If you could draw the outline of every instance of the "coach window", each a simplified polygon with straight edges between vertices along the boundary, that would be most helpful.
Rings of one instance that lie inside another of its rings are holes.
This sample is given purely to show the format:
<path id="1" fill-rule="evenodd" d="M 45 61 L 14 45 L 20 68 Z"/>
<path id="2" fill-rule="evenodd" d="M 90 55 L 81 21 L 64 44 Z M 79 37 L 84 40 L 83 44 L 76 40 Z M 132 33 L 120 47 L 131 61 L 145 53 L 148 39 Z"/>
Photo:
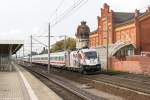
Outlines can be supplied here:
<path id="1" fill-rule="evenodd" d="M 61 55 L 59 58 L 60 62 L 62 59 Z"/>
<path id="2" fill-rule="evenodd" d="M 52 60 L 52 57 L 50 57 L 50 60 Z"/>
<path id="3" fill-rule="evenodd" d="M 62 57 L 62 62 L 64 59 L 64 57 Z"/>

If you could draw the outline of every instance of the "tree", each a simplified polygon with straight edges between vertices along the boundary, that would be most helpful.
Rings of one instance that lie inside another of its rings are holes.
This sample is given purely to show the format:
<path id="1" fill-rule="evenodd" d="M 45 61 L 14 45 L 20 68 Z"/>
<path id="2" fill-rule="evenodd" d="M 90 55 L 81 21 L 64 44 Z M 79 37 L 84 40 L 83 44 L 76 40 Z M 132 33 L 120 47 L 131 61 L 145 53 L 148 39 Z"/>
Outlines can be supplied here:
<path id="1" fill-rule="evenodd" d="M 66 41 L 66 48 L 67 50 L 71 50 L 76 48 L 76 40 L 73 38 L 68 38 Z"/>
<path id="2" fill-rule="evenodd" d="M 67 38 L 66 40 L 67 41 L 61 40 L 57 42 L 53 45 L 52 44 L 51 52 L 54 52 L 63 51 L 65 48 L 66 45 L 66 50 L 71 50 L 76 48 L 76 40 L 73 38 Z M 65 43 L 65 44 L 64 45 L 64 43 Z"/>

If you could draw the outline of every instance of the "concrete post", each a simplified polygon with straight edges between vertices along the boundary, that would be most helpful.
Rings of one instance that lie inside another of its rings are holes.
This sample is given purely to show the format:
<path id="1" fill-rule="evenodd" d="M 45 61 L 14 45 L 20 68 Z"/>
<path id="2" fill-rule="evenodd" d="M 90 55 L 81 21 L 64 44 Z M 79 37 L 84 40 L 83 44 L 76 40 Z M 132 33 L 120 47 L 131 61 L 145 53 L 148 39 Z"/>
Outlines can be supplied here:
<path id="1" fill-rule="evenodd" d="M 49 74 L 50 70 L 50 22 L 48 25 L 48 70 L 47 68 Z"/>
<path id="2" fill-rule="evenodd" d="M 24 44 L 23 47 L 23 60 L 22 58 L 23 62 L 23 66 L 24 64 Z"/>
<path id="3" fill-rule="evenodd" d="M 64 37 L 64 46 L 65 58 L 65 67 L 66 65 L 66 58 L 67 60 L 66 55 L 66 34 Z"/>
<path id="4" fill-rule="evenodd" d="M 32 34 L 30 38 L 31 38 L 31 46 L 30 44 L 31 48 L 31 50 L 30 53 L 31 51 L 30 58 L 30 65 L 32 68 Z"/>
<path id="5" fill-rule="evenodd" d="M 9 52 L 9 70 L 11 73 L 12 69 L 12 45 L 10 45 Z"/>

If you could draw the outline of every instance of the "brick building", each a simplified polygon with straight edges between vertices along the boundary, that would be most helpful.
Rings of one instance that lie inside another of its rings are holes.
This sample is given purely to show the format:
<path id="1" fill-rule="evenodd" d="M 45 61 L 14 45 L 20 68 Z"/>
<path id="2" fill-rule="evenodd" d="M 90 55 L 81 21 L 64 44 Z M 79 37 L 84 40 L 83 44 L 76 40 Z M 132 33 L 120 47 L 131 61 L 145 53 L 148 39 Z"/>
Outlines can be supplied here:
<path id="1" fill-rule="evenodd" d="M 91 32 L 90 37 L 90 46 L 93 47 L 103 46 L 106 45 L 107 41 L 107 31 L 106 31 L 108 28 L 108 32 L 109 40 L 108 38 L 109 45 L 114 44 L 117 42 L 129 42 L 136 46 L 135 52 L 136 54 L 140 54 L 143 51 L 150 51 L 150 8 L 147 9 L 146 12 L 142 13 L 140 13 L 140 11 L 136 9 L 135 12 L 131 13 L 127 12 L 115 12 L 112 10 L 110 10 L 110 6 L 105 3 L 103 7 L 102 9 L 101 7 L 101 16 L 99 16 L 97 17 L 98 23 L 98 27 L 96 31 Z M 107 26 L 109 27 L 106 27 Z"/>

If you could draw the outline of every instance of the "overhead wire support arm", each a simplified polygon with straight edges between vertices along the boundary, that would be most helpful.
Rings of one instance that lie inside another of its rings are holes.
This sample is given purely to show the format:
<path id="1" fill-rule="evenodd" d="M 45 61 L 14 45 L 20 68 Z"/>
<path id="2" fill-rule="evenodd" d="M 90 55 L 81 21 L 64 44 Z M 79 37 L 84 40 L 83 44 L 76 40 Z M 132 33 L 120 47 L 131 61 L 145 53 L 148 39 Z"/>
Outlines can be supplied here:
<path id="1" fill-rule="evenodd" d="M 43 45 L 47 47 L 49 46 L 45 44 L 38 40 L 34 38 L 31 38 Z"/>
<path id="2" fill-rule="evenodd" d="M 47 37 L 49 37 L 47 35 L 45 36 L 40 35 L 42 36 L 39 35 L 32 35 L 35 37 L 44 37 L 42 38 Z"/>

